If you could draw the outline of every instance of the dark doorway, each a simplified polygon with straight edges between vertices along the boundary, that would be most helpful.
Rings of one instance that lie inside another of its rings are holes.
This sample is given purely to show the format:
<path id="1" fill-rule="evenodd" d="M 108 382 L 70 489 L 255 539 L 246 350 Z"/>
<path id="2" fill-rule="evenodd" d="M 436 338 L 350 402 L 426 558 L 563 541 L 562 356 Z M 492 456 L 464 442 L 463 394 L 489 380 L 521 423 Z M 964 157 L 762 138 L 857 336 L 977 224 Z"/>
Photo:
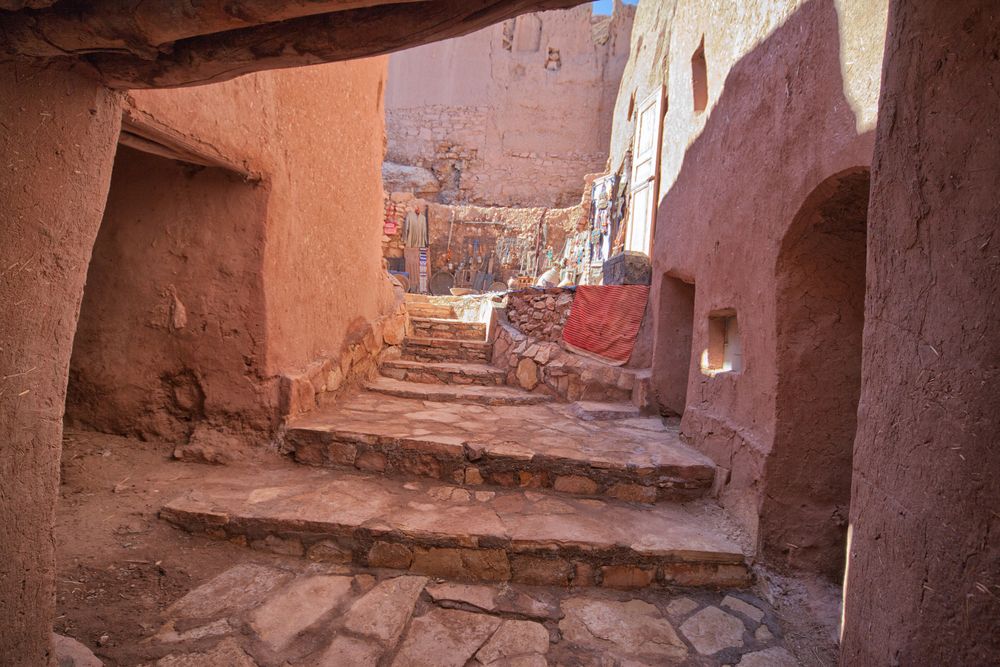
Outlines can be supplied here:
<path id="1" fill-rule="evenodd" d="M 653 373 L 657 398 L 662 411 L 670 415 L 682 415 L 685 407 L 689 374 L 692 363 L 692 348 L 694 317 L 695 285 L 665 274 L 661 282 Z"/>
<path id="2" fill-rule="evenodd" d="M 852 472 L 852 456 L 860 391 L 865 288 L 866 228 L 869 191 L 869 169 L 857 168 L 832 176 L 817 187 L 803 205 L 784 238 L 776 267 L 777 361 L 776 428 L 774 446 L 767 459 L 760 531 L 765 553 L 791 567 L 818 572 L 837 580 L 843 576 Z"/>

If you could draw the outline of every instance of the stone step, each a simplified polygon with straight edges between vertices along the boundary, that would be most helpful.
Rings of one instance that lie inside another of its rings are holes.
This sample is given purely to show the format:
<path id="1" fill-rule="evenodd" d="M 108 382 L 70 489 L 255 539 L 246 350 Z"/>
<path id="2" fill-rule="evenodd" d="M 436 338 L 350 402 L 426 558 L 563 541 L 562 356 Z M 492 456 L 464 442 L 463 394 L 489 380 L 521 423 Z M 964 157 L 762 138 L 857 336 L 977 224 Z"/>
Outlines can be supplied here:
<path id="1" fill-rule="evenodd" d="M 408 476 L 428 477 L 473 487 L 481 486 L 546 488 L 569 494 L 650 503 L 695 499 L 707 494 L 716 475 L 713 461 L 682 442 L 676 429 L 665 426 L 659 418 L 582 422 L 571 414 L 567 405 L 555 403 L 526 406 L 455 405 L 362 392 L 311 412 L 290 423 L 284 442 L 299 463 Z"/>
<path id="2" fill-rule="evenodd" d="M 570 405 L 570 412 L 582 420 L 590 421 L 599 420 L 611 420 L 637 418 L 641 416 L 641 411 L 637 406 L 631 403 L 622 403 L 587 401 L 577 401 Z"/>
<path id="3" fill-rule="evenodd" d="M 456 313 L 451 306 L 435 304 L 427 302 L 413 301 L 407 299 L 406 306 L 408 312 L 412 318 L 432 318 L 451 319 L 456 317 Z"/>
<path id="4" fill-rule="evenodd" d="M 711 512 L 677 505 L 637 506 L 621 502 L 562 497 L 530 490 L 475 491 L 425 480 L 402 484 L 383 478 L 301 467 L 208 469 L 196 488 L 167 503 L 159 516 L 182 529 L 287 554 L 327 557 L 331 554 L 362 567 L 385 567 L 463 581 L 511 581 L 535 584 L 640 588 L 652 586 L 740 587 L 748 584 L 749 575 L 743 552 L 705 519 Z"/>
<path id="5" fill-rule="evenodd" d="M 402 358 L 408 360 L 437 362 L 442 361 L 481 363 L 487 363 L 491 360 L 492 352 L 492 345 L 483 341 L 468 341 L 421 337 L 415 336 L 407 336 L 403 343 Z"/>
<path id="6" fill-rule="evenodd" d="M 546 394 L 528 392 L 518 388 L 503 386 L 457 385 L 433 384 L 400 380 L 389 377 L 377 377 L 365 386 L 370 391 L 397 397 L 442 402 L 462 403 L 497 406 L 531 405 L 553 401 L 553 397 Z"/>
<path id="7" fill-rule="evenodd" d="M 384 361 L 381 368 L 382 375 L 399 380 L 436 384 L 471 385 L 494 386 L 504 384 L 506 375 L 502 370 L 486 364 L 447 362 L 436 363 L 412 361 L 400 359 Z"/>
<path id="8" fill-rule="evenodd" d="M 413 335 L 417 337 L 459 340 L 485 341 L 486 336 L 486 324 L 482 322 L 470 322 L 454 319 L 411 317 L 411 322 L 413 329 Z"/>

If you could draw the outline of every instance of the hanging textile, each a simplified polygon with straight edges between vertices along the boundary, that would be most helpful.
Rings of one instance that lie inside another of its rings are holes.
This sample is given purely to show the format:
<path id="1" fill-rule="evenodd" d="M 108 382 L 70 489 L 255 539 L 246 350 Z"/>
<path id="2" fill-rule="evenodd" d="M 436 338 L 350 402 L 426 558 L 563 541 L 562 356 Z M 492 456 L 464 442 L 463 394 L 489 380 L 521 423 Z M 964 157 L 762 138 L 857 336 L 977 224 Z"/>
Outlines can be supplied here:
<path id="1" fill-rule="evenodd" d="M 404 241 L 404 245 L 409 248 L 419 248 L 428 246 L 428 233 L 427 216 L 425 212 L 419 212 L 415 209 L 407 213 L 406 222 L 406 227 Z"/>
<path id="2" fill-rule="evenodd" d="M 409 282 L 409 292 L 417 292 L 419 288 L 420 262 L 421 250 L 418 248 L 404 248 L 404 254 L 405 268 Z"/>
<path id="3" fill-rule="evenodd" d="M 649 285 L 603 285 L 599 286 L 581 286 L 577 288 L 568 320 L 563 331 L 563 339 L 570 350 L 592 357 L 613 365 L 623 365 L 630 358 L 646 308 L 649 290 Z"/>

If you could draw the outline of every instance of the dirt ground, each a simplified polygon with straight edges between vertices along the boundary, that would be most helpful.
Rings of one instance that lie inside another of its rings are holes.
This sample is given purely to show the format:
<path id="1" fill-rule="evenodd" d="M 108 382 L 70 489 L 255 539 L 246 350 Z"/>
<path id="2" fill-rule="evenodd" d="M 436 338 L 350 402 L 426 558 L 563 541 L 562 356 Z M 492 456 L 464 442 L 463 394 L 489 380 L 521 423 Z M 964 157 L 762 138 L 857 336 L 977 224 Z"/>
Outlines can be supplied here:
<path id="1" fill-rule="evenodd" d="M 184 594 L 240 562 L 283 564 L 305 562 L 300 559 L 252 550 L 231 543 L 190 535 L 156 518 L 159 507 L 175 495 L 197 486 L 205 466 L 172 460 L 172 445 L 160 442 L 148 442 L 77 430 L 67 430 L 64 440 L 61 498 L 55 522 L 58 566 L 56 632 L 80 640 L 109 666 L 141 664 L 157 656 L 145 642 L 164 622 L 164 610 Z M 837 610 L 836 587 L 765 573 L 754 593 L 772 604 L 786 645 L 804 665 L 836 665 L 836 634 Z"/>

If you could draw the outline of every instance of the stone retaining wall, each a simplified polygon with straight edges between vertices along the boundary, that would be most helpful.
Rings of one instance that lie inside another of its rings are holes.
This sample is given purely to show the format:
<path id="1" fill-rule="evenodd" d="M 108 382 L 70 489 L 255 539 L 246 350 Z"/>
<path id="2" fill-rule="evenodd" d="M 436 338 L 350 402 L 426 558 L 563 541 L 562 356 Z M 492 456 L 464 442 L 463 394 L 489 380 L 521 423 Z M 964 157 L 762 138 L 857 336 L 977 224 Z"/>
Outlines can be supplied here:
<path id="1" fill-rule="evenodd" d="M 280 380 L 280 415 L 286 418 L 308 412 L 317 406 L 320 401 L 324 402 L 334 399 L 344 390 L 374 378 L 383 358 L 398 358 L 401 353 L 401 346 L 410 327 L 409 316 L 404 305 L 400 304 L 394 313 L 371 322 L 367 330 L 353 338 L 353 342 L 346 345 L 340 355 L 318 358 L 302 371 L 282 374 Z"/>
<path id="2" fill-rule="evenodd" d="M 507 316 L 509 322 L 521 332 L 541 341 L 554 342 L 561 340 L 563 328 L 568 318 L 576 290 L 564 288 L 536 289 L 532 288 L 509 293 L 508 297 Z"/>
<path id="3" fill-rule="evenodd" d="M 648 371 L 606 365 L 566 351 L 559 344 L 529 337 L 512 326 L 504 314 L 499 314 L 495 328 L 496 334 L 492 359 L 493 365 L 507 372 L 507 384 L 521 387 L 529 391 L 543 391 L 570 401 L 586 400 L 590 401 L 633 402 L 642 409 L 651 408 Z"/>

